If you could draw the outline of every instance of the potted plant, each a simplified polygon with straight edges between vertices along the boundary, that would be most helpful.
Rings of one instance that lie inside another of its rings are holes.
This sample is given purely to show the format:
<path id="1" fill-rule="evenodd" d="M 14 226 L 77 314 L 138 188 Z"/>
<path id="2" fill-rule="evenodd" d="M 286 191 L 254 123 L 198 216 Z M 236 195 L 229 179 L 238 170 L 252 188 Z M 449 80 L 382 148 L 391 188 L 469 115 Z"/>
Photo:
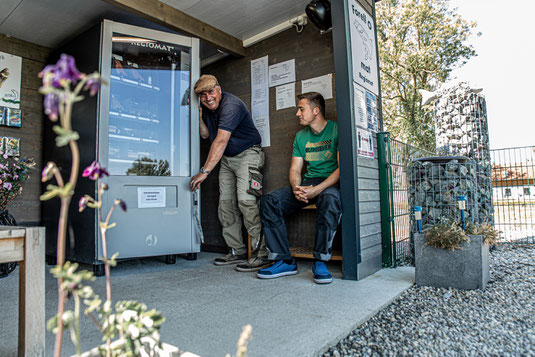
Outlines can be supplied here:
<path id="1" fill-rule="evenodd" d="M 2 151 L 2 142 L 0 137 L 0 225 L 15 226 L 17 225 L 15 218 L 8 212 L 7 207 L 15 198 L 22 194 L 23 189 L 22 184 L 30 178 L 30 169 L 35 165 L 32 159 L 28 159 L 11 156 Z M 17 266 L 16 262 L 0 264 L 0 278 L 5 277 L 11 273 Z"/>
<path id="2" fill-rule="evenodd" d="M 493 244 L 499 233 L 489 224 L 468 224 L 465 231 L 460 224 L 453 220 L 447 220 L 436 224 L 422 233 L 416 233 L 414 236 L 416 284 L 421 286 L 448 287 L 468 290 L 475 289 L 484 290 L 489 279 L 489 244 Z"/>

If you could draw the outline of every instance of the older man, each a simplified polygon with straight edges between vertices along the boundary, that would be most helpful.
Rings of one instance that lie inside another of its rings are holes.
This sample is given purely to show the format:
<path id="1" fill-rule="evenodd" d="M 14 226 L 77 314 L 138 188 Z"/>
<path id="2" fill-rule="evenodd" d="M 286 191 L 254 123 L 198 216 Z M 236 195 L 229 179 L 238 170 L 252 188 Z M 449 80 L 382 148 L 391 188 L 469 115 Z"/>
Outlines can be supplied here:
<path id="1" fill-rule="evenodd" d="M 267 266 L 267 252 L 261 233 L 261 225 L 257 200 L 262 194 L 262 170 L 264 163 L 264 154 L 261 147 L 261 137 L 245 104 L 238 97 L 223 91 L 216 78 L 211 75 L 202 75 L 195 85 L 194 90 L 199 96 L 201 103 L 199 121 L 199 129 L 201 137 L 210 139 L 211 145 L 207 159 L 199 173 L 191 179 L 190 186 L 192 191 L 197 189 L 219 162 L 221 162 L 219 174 L 219 191 L 220 195 L 218 211 L 224 239 L 230 251 L 226 256 L 215 259 L 214 264 L 219 265 L 237 264 L 236 271 L 255 271 Z M 242 237 L 242 217 L 245 226 L 252 239 L 252 257 L 247 261 L 247 249 Z"/>

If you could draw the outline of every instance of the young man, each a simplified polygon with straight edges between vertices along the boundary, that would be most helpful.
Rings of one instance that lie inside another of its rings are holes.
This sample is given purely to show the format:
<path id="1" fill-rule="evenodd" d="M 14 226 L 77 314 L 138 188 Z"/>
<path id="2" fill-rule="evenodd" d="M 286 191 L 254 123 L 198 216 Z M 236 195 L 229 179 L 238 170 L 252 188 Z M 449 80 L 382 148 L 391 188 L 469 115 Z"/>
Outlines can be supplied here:
<path id="1" fill-rule="evenodd" d="M 339 189 L 338 147 L 338 136 L 337 123 L 325 119 L 325 101 L 321 94 L 314 92 L 299 95 L 297 115 L 301 125 L 306 127 L 297 133 L 294 141 L 289 176 L 290 185 L 272 192 L 262 197 L 260 205 L 260 213 L 266 242 L 269 254 L 268 259 L 276 261 L 273 265 L 257 272 L 257 277 L 268 279 L 297 274 L 297 264 L 290 254 L 285 222 L 285 216 L 313 203 L 317 205 L 315 247 L 313 254 L 316 260 L 313 266 L 314 281 L 319 284 L 332 283 L 332 277 L 325 264 L 331 257 L 333 239 L 341 217 L 341 199 Z M 307 165 L 307 169 L 302 182 L 301 175 L 305 161 Z"/>
<path id="2" fill-rule="evenodd" d="M 264 267 L 269 263 L 264 241 L 261 236 L 261 227 L 257 199 L 261 195 L 262 181 L 261 171 L 264 164 L 264 154 L 261 147 L 261 137 L 246 106 L 238 97 L 222 91 L 216 77 L 203 74 L 195 84 L 194 90 L 200 99 L 199 131 L 202 138 L 209 138 L 212 142 L 207 159 L 199 173 L 190 180 L 190 187 L 192 191 L 196 190 L 220 161 L 219 182 L 219 218 L 222 228 L 223 237 L 230 251 L 226 256 L 215 259 L 214 264 L 219 265 L 237 264 L 236 271 L 255 271 Z M 247 261 L 247 248 L 242 239 L 242 217 L 246 228 L 252 239 L 252 258 Z"/>

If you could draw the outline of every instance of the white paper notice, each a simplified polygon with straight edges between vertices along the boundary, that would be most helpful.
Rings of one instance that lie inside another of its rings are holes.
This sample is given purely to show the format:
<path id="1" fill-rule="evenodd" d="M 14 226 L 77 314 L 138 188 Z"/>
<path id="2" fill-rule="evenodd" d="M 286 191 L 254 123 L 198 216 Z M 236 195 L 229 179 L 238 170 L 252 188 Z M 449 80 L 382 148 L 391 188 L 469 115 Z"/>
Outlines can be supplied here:
<path id="1" fill-rule="evenodd" d="M 326 75 L 317 77 L 305 80 L 302 81 L 302 93 L 313 92 L 319 92 L 325 99 L 329 99 L 333 98 L 332 87 L 332 74 L 328 74 Z"/>
<path id="2" fill-rule="evenodd" d="M 295 82 L 295 58 L 287 61 L 279 63 L 269 66 L 269 87 L 273 87 L 292 82 Z"/>
<path id="3" fill-rule="evenodd" d="M 251 87 L 254 88 L 267 86 L 268 82 L 268 56 L 264 56 L 264 57 L 256 59 L 251 61 Z"/>
<path id="4" fill-rule="evenodd" d="M 373 136 L 371 132 L 367 130 L 356 127 L 357 135 L 357 152 L 358 156 L 366 157 L 367 158 L 374 159 L 373 142 Z"/>
<path id="5" fill-rule="evenodd" d="M 355 121 L 356 125 L 362 128 L 367 128 L 368 124 L 367 120 L 366 103 L 366 94 L 364 89 L 363 89 L 357 84 L 353 81 L 354 89 L 354 107 Z"/>
<path id="6" fill-rule="evenodd" d="M 166 207 L 166 200 L 165 187 L 144 187 L 142 188 L 138 188 L 138 208 L 151 208 Z"/>
<path id="7" fill-rule="evenodd" d="M 276 110 L 280 110 L 285 108 L 294 107 L 296 106 L 295 99 L 295 82 L 293 82 L 288 84 L 276 87 Z"/>
<path id="8" fill-rule="evenodd" d="M 262 147 L 270 146 L 269 106 L 268 66 L 268 56 L 263 57 L 251 61 L 251 112 L 254 124 L 259 132 L 262 139 Z"/>
<path id="9" fill-rule="evenodd" d="M 366 101 L 368 128 L 369 129 L 374 132 L 378 132 L 378 122 L 377 105 L 377 101 L 376 96 L 372 93 L 368 91 L 366 91 Z"/>

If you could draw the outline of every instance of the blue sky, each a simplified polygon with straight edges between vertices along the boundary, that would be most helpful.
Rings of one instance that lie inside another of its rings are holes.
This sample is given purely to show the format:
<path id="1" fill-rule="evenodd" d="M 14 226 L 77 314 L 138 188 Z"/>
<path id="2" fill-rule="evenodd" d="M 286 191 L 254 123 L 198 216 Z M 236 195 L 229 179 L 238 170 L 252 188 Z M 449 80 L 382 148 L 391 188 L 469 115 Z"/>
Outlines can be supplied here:
<path id="1" fill-rule="evenodd" d="M 535 13 L 535 2 L 526 0 L 506 2 L 495 0 L 450 0 L 450 6 L 459 8 L 457 12 L 465 19 L 475 21 L 479 24 L 473 33 L 482 32 L 480 37 L 474 36 L 470 40 L 479 56 L 471 58 L 468 63 L 453 72 L 452 76 L 464 81 L 469 81 L 473 88 L 482 87 L 487 103 L 490 140 L 491 149 L 535 145 L 535 21 L 533 17 Z"/>

